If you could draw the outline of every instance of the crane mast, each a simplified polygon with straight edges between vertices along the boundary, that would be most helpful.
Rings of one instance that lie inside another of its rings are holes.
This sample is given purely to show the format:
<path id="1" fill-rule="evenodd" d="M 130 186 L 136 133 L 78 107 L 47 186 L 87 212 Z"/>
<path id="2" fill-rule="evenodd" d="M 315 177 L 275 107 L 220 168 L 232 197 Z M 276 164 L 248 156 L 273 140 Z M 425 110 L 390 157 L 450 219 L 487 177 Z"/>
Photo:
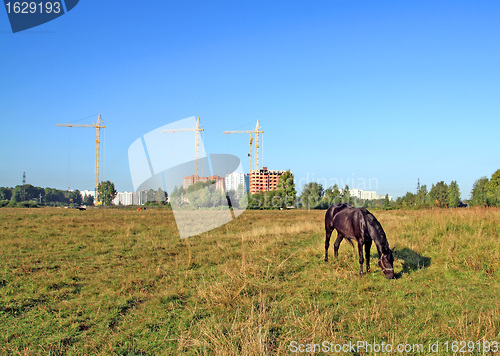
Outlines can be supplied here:
<path id="1" fill-rule="evenodd" d="M 250 133 L 249 150 L 249 171 L 250 173 L 253 168 L 252 165 L 253 147 L 253 138 L 251 134 Z"/>
<path id="2" fill-rule="evenodd" d="M 101 119 L 101 115 L 99 112 L 97 122 L 92 124 L 69 124 L 71 123 L 63 124 L 58 124 L 55 126 L 64 127 L 77 127 L 96 128 L 96 144 L 95 165 L 95 204 L 100 206 L 100 201 L 98 197 L 99 173 L 99 163 L 100 141 L 100 129 L 106 128 L 103 121 Z"/>
<path id="3" fill-rule="evenodd" d="M 253 170 L 257 171 L 259 168 L 259 134 L 264 133 L 261 126 L 260 127 L 260 122 L 258 119 L 257 122 L 256 126 L 254 130 L 238 131 L 225 131 L 224 134 L 230 134 L 249 133 L 250 135 L 250 145 L 249 143 L 250 149 L 249 155 L 250 159 L 250 165 L 249 172 L 250 174 Z M 255 136 L 255 163 L 253 167 L 252 165 L 252 159 L 253 151 L 252 147 L 253 139 L 252 134 L 256 135 Z"/>
<path id="4" fill-rule="evenodd" d="M 198 177 L 198 169 L 199 147 L 199 138 L 200 132 L 204 131 L 201 124 L 200 123 L 200 119 L 198 116 L 197 121 L 195 127 L 193 128 L 174 129 L 170 130 L 163 130 L 160 132 L 165 133 L 178 132 L 195 131 L 195 176 Z"/>

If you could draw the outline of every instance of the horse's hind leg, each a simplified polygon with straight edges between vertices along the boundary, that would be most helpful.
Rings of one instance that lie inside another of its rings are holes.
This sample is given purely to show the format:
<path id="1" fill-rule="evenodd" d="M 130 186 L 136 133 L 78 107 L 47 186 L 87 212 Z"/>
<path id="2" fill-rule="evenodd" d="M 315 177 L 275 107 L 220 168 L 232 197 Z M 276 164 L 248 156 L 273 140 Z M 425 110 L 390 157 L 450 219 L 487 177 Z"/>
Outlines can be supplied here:
<path id="1" fill-rule="evenodd" d="M 328 229 L 327 227 L 326 231 L 325 246 L 325 257 L 324 261 L 327 262 L 328 262 L 328 251 L 330 243 L 330 240 L 333 229 Z"/>
<path id="2" fill-rule="evenodd" d="M 342 241 L 344 237 L 339 233 L 338 232 L 338 236 L 334 244 L 334 253 L 336 258 L 338 258 L 338 252 L 340 244 Z"/>
<path id="3" fill-rule="evenodd" d="M 371 268 L 370 267 L 370 252 L 372 241 L 371 239 L 365 242 L 365 251 L 366 265 L 366 269 L 367 273 L 370 272 Z"/>
<path id="4" fill-rule="evenodd" d="M 358 241 L 358 250 L 359 254 L 360 272 L 360 276 L 364 275 L 363 274 L 363 261 L 364 263 L 363 254 L 363 243 L 360 241 Z"/>

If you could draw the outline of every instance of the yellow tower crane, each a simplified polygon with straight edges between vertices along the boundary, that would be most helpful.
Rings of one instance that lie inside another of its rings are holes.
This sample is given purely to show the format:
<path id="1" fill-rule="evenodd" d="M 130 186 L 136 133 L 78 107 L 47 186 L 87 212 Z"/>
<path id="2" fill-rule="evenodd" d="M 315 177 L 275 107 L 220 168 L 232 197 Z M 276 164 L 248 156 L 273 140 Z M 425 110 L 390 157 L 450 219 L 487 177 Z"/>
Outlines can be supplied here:
<path id="1" fill-rule="evenodd" d="M 249 148 L 249 152 L 248 156 L 249 158 L 249 174 L 253 167 L 252 166 L 253 146 L 253 138 L 251 134 L 250 133 Z"/>
<path id="2" fill-rule="evenodd" d="M 100 129 L 105 127 L 104 123 L 101 119 L 101 114 L 98 114 L 98 119 L 96 123 L 85 125 L 87 124 L 58 124 L 55 126 L 70 127 L 79 127 L 96 128 L 96 141 L 95 176 L 95 204 L 100 206 L 100 201 L 98 198 L 99 173 L 99 161 L 100 139 Z"/>
<path id="3" fill-rule="evenodd" d="M 194 128 L 175 129 L 169 130 L 163 130 L 160 132 L 167 133 L 174 132 L 178 132 L 195 131 L 195 176 L 198 177 L 198 169 L 199 147 L 199 133 L 204 130 L 201 124 L 200 123 L 200 119 L 198 116 L 196 124 Z"/>
<path id="4" fill-rule="evenodd" d="M 254 130 L 238 131 L 225 131 L 224 134 L 247 133 L 251 134 L 250 135 L 250 151 L 249 155 L 250 159 L 250 167 L 249 172 L 250 174 L 253 170 L 257 171 L 259 168 L 259 134 L 264 133 L 260 124 L 259 120 L 257 120 L 257 122 L 256 126 Z M 253 139 L 252 134 L 255 134 L 255 164 L 256 165 L 252 166 L 252 145 Z"/>

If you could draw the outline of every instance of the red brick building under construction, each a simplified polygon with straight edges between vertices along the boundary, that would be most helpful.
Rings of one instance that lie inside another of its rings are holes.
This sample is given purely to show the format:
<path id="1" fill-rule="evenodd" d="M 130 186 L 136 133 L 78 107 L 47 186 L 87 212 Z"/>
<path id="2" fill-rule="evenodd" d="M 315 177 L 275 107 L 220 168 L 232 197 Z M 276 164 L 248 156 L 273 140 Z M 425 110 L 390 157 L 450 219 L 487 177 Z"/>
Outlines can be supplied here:
<path id="1" fill-rule="evenodd" d="M 215 186 L 218 191 L 224 192 L 224 178 L 221 177 L 216 175 L 209 177 L 200 177 L 195 175 L 191 175 L 183 178 L 183 187 L 186 191 L 189 186 L 193 185 L 198 182 L 204 182 L 211 181 L 215 182 Z"/>
<path id="2" fill-rule="evenodd" d="M 250 188 L 249 190 L 250 194 L 255 194 L 261 192 L 265 192 L 275 190 L 277 186 L 280 176 L 285 173 L 285 171 L 279 170 L 268 170 L 267 167 L 263 167 L 263 168 L 259 170 L 255 170 L 251 171 L 250 178 Z"/>

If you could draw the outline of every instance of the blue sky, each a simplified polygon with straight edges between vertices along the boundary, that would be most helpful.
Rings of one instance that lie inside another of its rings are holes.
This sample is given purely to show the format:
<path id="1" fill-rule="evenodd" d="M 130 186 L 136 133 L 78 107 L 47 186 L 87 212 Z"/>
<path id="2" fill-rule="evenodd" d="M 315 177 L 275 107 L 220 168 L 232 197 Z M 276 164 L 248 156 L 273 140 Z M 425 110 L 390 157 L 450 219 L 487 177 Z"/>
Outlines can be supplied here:
<path id="1" fill-rule="evenodd" d="M 155 128 L 191 116 L 199 116 L 205 129 L 203 137 L 207 153 L 229 153 L 240 156 L 247 171 L 248 135 L 222 135 L 223 130 L 250 130 L 259 118 L 264 129 L 263 164 L 271 169 L 292 169 L 299 184 L 313 180 L 376 189 L 379 194 L 401 195 L 415 190 L 418 177 L 422 185 L 457 180 L 464 198 L 468 198 L 474 181 L 500 168 L 498 136 L 500 129 L 500 3 L 496 1 L 328 1 L 82 1 L 68 14 L 35 28 L 12 35 L 5 10 L 0 9 L 0 118 L 2 133 L 0 144 L 0 186 L 14 186 L 21 183 L 24 170 L 29 184 L 43 187 L 93 189 L 95 130 L 59 128 L 54 125 L 90 117 L 77 123 L 92 123 L 100 112 L 106 125 L 104 178 L 113 181 L 118 191 L 132 190 L 127 153 L 130 143 Z"/>

